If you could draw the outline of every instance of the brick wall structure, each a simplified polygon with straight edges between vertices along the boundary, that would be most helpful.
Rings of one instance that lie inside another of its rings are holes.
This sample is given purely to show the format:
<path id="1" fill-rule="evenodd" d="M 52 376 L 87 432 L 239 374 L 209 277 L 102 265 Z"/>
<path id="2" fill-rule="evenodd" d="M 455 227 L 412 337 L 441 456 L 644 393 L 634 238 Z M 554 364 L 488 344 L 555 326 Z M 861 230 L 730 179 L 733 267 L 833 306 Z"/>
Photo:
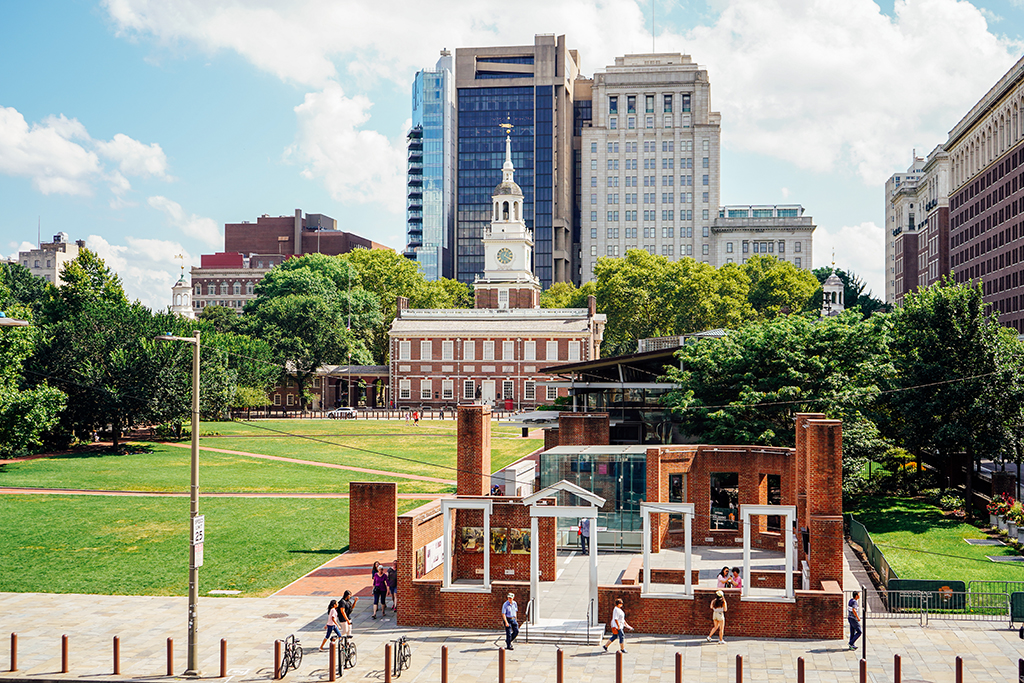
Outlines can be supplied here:
<path id="1" fill-rule="evenodd" d="M 485 496 L 489 493 L 491 473 L 491 407 L 486 405 L 466 405 L 458 407 L 457 466 L 457 495 L 462 496 Z"/>
<path id="2" fill-rule="evenodd" d="M 610 441 L 610 421 L 608 413 L 581 413 L 563 412 L 559 414 L 558 445 L 608 445 Z"/>
<path id="3" fill-rule="evenodd" d="M 397 484 L 393 482 L 350 482 L 349 501 L 349 551 L 356 552 L 391 550 L 396 549 L 397 539 Z"/>

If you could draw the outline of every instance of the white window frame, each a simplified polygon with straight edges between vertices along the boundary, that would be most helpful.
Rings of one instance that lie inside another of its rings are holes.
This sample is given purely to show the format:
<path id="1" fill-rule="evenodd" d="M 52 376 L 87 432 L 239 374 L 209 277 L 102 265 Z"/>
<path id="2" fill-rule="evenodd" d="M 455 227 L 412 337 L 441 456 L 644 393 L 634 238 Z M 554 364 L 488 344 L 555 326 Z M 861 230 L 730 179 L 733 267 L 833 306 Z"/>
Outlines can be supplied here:
<path id="1" fill-rule="evenodd" d="M 523 400 L 531 402 L 536 400 L 536 382 L 532 380 L 526 380 L 524 383 L 524 391 Z"/>
<path id="2" fill-rule="evenodd" d="M 483 354 L 482 361 L 494 361 L 494 341 L 488 340 L 483 342 Z"/>
<path id="3" fill-rule="evenodd" d="M 433 400 L 433 393 L 432 380 L 428 379 L 421 379 L 420 384 L 420 400 Z"/>
<path id="4" fill-rule="evenodd" d="M 411 380 L 407 379 L 399 379 L 399 400 L 411 400 Z"/>
<path id="5" fill-rule="evenodd" d="M 509 308 L 509 290 L 506 288 L 498 289 L 498 296 L 497 300 L 499 309 L 505 309 Z"/>
<path id="6" fill-rule="evenodd" d="M 411 341 L 399 341 L 399 361 L 407 361 L 411 360 Z"/>
<path id="7" fill-rule="evenodd" d="M 507 340 L 502 342 L 502 360 L 507 361 L 515 361 L 515 342 L 513 341 Z"/>
<path id="8" fill-rule="evenodd" d="M 464 342 L 463 347 L 463 361 L 475 361 L 475 340 L 469 340 Z"/>
<path id="9" fill-rule="evenodd" d="M 293 406 L 294 404 L 295 395 L 290 393 L 286 395 L 286 405 L 289 406 Z"/>
<path id="10" fill-rule="evenodd" d="M 452 361 L 454 356 L 454 342 L 450 340 L 445 340 L 447 341 L 442 341 L 442 360 L 447 361 Z"/>
<path id="11" fill-rule="evenodd" d="M 515 382 L 512 380 L 503 380 L 502 385 L 501 400 L 515 400 Z"/>
<path id="12" fill-rule="evenodd" d="M 442 381 L 442 399 L 447 400 L 454 400 L 454 380 L 447 379 Z"/>
<path id="13" fill-rule="evenodd" d="M 524 346 L 523 353 L 525 361 L 536 361 L 536 341 L 525 341 Z"/>
<path id="14" fill-rule="evenodd" d="M 558 341 L 556 340 L 546 342 L 546 360 L 550 361 L 554 360 L 555 361 L 559 360 L 558 353 Z"/>
<path id="15" fill-rule="evenodd" d="M 432 341 L 428 340 L 422 340 L 420 343 L 420 360 L 432 360 Z"/>
<path id="16" fill-rule="evenodd" d="M 273 397 L 273 403 L 276 407 L 281 405 L 281 397 L 280 393 L 275 393 Z"/>
<path id="17" fill-rule="evenodd" d="M 577 361 L 581 360 L 580 355 L 580 348 L 581 346 L 579 341 L 569 341 L 568 346 L 568 362 Z"/>
<path id="18" fill-rule="evenodd" d="M 463 381 L 462 392 L 463 400 L 475 400 L 476 396 L 476 389 L 475 380 L 468 379 Z"/>
<path id="19" fill-rule="evenodd" d="M 547 401 L 555 401 L 558 397 L 558 388 L 554 386 L 548 385 L 546 388 L 546 397 Z"/>

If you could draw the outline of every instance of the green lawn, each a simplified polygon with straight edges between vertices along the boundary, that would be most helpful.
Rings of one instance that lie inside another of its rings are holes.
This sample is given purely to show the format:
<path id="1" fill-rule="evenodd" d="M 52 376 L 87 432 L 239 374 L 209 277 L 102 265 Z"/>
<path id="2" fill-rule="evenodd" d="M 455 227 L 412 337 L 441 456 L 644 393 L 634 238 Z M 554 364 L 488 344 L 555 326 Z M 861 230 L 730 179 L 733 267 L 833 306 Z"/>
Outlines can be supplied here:
<path id="1" fill-rule="evenodd" d="M 185 499 L 72 496 L 10 496 L 0 496 L 0 514 L 6 529 L 0 536 L 0 591 L 103 594 L 187 595 L 187 550 L 189 502 Z M 215 589 L 240 590 L 243 597 L 265 596 L 277 590 L 341 552 L 348 544 L 348 500 L 341 499 L 204 499 L 200 510 L 206 517 L 206 539 L 200 582 L 202 596 Z M 422 504 L 416 501 L 399 501 L 400 513 Z"/>
<path id="2" fill-rule="evenodd" d="M 969 538 L 985 538 L 986 534 L 977 528 L 953 517 L 943 515 L 937 507 L 920 501 L 904 498 L 887 498 L 867 496 L 859 500 L 857 509 L 849 510 L 867 529 L 873 541 L 883 553 L 898 576 L 905 579 L 968 580 L 1024 580 L 1024 566 L 1014 563 L 996 563 L 986 559 L 986 555 L 1012 555 L 1017 553 L 1009 546 L 971 546 L 962 539 Z"/>
<path id="3" fill-rule="evenodd" d="M 188 499 L 47 495 L 0 495 L 0 517 L 6 526 L 0 538 L 0 591 L 156 595 L 184 595 L 187 591 L 187 540 Z M 232 499 L 203 498 L 201 510 L 206 516 L 205 564 L 201 571 L 201 594 L 213 589 L 242 591 L 242 596 L 262 596 L 274 592 L 346 549 L 348 533 L 348 501 L 343 499 Z M 282 420 L 202 424 L 200 447 L 288 457 L 455 480 L 456 430 L 454 421 L 424 421 L 417 427 L 401 421 Z M 70 454 L 17 463 L 0 463 L 0 486 L 141 491 L 189 491 L 190 449 L 152 443 L 134 454 L 94 453 Z M 395 480 L 401 493 L 449 492 L 453 486 L 202 450 L 200 454 L 200 484 L 202 492 L 347 492 L 350 480 Z M 495 427 L 492 433 L 492 470 L 498 469 L 543 445 L 538 439 L 522 439 L 515 428 Z M 422 501 L 399 501 L 399 513 L 417 507 Z"/>
<path id="4" fill-rule="evenodd" d="M 404 420 L 261 420 L 250 422 L 230 422 L 202 423 L 200 446 L 350 465 L 454 480 L 456 476 L 456 426 L 453 420 L 421 421 L 420 426 L 406 425 Z M 522 439 L 515 428 L 494 426 L 492 430 L 492 471 L 500 469 L 543 445 L 539 439 Z"/>
<path id="5" fill-rule="evenodd" d="M 190 449 L 154 444 L 151 451 L 126 455 L 111 453 L 73 453 L 17 463 L 0 463 L 0 486 L 142 491 L 169 491 L 188 492 L 190 481 Z M 349 481 L 397 481 L 400 493 L 439 492 L 453 491 L 454 486 L 306 465 L 295 464 L 200 450 L 200 484 L 202 492 L 328 492 L 347 493 Z M 355 458 L 345 464 L 363 465 Z"/>

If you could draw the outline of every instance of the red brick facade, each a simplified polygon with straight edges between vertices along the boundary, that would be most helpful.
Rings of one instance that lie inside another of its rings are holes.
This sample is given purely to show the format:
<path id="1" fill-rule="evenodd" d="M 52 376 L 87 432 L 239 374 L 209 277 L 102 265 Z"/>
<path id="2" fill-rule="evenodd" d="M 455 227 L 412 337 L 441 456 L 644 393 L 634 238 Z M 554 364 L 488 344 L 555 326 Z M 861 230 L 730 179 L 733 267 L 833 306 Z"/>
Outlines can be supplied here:
<path id="1" fill-rule="evenodd" d="M 349 551 L 354 552 L 392 550 L 396 548 L 397 530 L 397 484 L 393 482 L 350 482 L 349 501 L 350 506 L 349 519 Z"/>
<path id="2" fill-rule="evenodd" d="M 481 286 L 476 286 L 474 293 L 475 308 L 483 308 L 496 309 L 500 308 L 498 290 L 503 289 L 508 289 L 508 308 L 540 308 L 540 292 L 538 288 L 523 287 L 519 288 L 506 286 L 502 288 L 496 287 L 489 288 Z"/>
<path id="3" fill-rule="evenodd" d="M 608 445 L 610 441 L 610 426 L 609 413 L 575 413 L 563 412 L 559 414 L 558 445 Z"/>

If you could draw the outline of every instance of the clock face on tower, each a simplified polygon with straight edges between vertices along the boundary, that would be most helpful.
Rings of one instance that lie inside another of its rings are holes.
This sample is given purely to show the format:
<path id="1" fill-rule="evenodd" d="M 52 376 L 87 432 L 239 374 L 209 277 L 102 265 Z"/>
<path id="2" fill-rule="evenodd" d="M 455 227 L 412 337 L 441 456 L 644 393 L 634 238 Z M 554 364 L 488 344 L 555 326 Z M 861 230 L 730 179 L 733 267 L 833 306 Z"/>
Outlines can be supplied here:
<path id="1" fill-rule="evenodd" d="M 500 264 L 505 265 L 509 265 L 513 261 L 514 257 L 512 250 L 506 247 L 503 247 L 497 251 L 496 255 L 496 259 Z"/>

